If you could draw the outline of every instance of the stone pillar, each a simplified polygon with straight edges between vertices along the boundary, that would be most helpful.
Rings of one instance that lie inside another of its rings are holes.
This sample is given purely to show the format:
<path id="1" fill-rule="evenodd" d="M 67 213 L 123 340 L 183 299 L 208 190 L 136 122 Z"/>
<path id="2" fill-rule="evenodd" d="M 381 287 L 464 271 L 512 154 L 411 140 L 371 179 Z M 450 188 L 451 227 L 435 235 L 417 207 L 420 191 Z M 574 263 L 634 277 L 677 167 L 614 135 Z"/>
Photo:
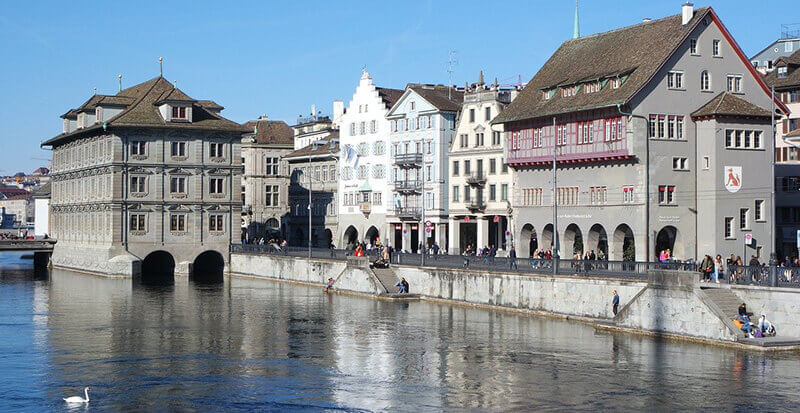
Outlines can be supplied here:
<path id="1" fill-rule="evenodd" d="M 411 231 L 412 233 L 411 224 L 403 224 L 402 241 L 402 247 L 404 251 L 412 252 L 411 251 Z"/>
<path id="2" fill-rule="evenodd" d="M 436 225 L 436 241 L 440 248 L 440 250 L 446 250 L 448 247 L 448 236 L 446 235 L 448 226 L 446 223 L 440 223 Z M 441 254 L 445 251 L 440 251 Z"/>
<path id="3" fill-rule="evenodd" d="M 488 245 L 488 239 L 489 241 L 488 232 L 488 220 L 483 217 L 479 217 L 476 219 L 477 229 L 477 244 L 476 248 L 482 248 Z"/>
<path id="4" fill-rule="evenodd" d="M 460 221 L 451 218 L 449 221 L 449 227 L 448 254 L 460 254 L 460 231 L 459 233 L 460 225 Z"/>

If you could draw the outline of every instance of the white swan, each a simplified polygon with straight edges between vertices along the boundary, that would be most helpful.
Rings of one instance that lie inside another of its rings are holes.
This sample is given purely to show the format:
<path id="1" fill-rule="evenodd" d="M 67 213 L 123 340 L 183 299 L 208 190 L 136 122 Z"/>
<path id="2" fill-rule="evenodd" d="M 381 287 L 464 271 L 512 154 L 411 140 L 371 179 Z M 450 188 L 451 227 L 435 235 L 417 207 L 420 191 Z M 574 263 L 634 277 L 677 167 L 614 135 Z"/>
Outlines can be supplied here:
<path id="1" fill-rule="evenodd" d="M 84 391 L 85 393 L 85 398 L 83 398 L 79 396 L 74 396 L 62 399 L 67 403 L 88 403 L 89 401 L 88 390 L 89 392 L 90 387 L 85 387 Z"/>

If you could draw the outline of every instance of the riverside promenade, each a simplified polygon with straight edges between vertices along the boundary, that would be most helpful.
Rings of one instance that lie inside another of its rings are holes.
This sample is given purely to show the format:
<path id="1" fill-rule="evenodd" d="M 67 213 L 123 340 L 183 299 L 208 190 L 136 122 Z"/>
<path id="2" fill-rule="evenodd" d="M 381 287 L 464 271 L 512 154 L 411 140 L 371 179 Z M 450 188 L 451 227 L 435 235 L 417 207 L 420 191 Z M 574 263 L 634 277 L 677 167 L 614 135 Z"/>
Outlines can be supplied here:
<path id="1" fill-rule="evenodd" d="M 603 268 L 602 262 L 595 262 L 591 268 L 584 265 L 559 268 L 559 275 L 524 269 L 509 270 L 497 257 L 495 263 L 470 264 L 470 268 L 456 267 L 446 260 L 461 257 L 428 257 L 423 267 L 419 255 L 404 255 L 387 269 L 372 269 L 367 258 L 347 256 L 345 252 L 334 250 L 312 250 L 310 259 L 307 250 L 293 249 L 286 251 L 268 250 L 269 246 L 236 246 L 231 253 L 230 273 L 234 275 L 264 278 L 322 286 L 332 277 L 339 292 L 386 298 L 396 290 L 393 283 L 404 277 L 410 285 L 410 293 L 419 295 L 422 299 L 566 318 L 594 324 L 600 331 L 620 331 L 767 351 L 800 349 L 800 321 L 793 316 L 800 311 L 800 289 L 794 288 L 728 284 L 705 284 L 699 282 L 699 274 L 676 265 L 671 268 L 644 267 L 644 272 L 615 270 L 613 265 Z M 731 322 L 741 301 L 755 314 L 766 314 L 778 329 L 778 337 L 770 339 L 747 339 Z M 620 309 L 617 315 L 613 314 L 611 303 L 613 290 L 619 292 Z M 531 266 L 529 260 L 520 260 L 519 266 Z"/>

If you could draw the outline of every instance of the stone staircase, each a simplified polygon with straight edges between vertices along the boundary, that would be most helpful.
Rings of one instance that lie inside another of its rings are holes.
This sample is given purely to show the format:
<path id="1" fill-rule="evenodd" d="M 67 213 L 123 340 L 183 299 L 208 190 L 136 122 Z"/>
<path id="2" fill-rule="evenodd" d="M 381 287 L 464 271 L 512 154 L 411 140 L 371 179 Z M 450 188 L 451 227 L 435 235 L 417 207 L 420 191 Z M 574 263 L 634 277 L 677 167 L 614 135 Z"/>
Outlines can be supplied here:
<path id="1" fill-rule="evenodd" d="M 397 291 L 397 287 L 394 286 L 399 280 L 395 273 L 393 269 L 389 268 L 372 268 L 373 273 L 379 282 L 383 287 L 386 293 L 393 293 Z"/>
<path id="2" fill-rule="evenodd" d="M 731 319 L 738 314 L 738 309 L 742 302 L 742 301 L 732 290 L 725 288 L 702 288 L 702 290 L 719 308 L 725 316 Z"/>

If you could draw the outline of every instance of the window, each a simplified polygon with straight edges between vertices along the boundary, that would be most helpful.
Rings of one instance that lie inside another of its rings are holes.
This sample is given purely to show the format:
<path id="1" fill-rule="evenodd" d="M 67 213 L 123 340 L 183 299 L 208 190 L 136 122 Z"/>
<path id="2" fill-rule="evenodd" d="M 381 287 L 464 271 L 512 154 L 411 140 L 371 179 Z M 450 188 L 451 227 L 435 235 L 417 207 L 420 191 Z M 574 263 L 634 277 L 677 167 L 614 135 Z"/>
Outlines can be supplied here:
<path id="1" fill-rule="evenodd" d="M 209 154 L 210 158 L 220 158 L 224 157 L 224 145 L 221 143 L 210 143 Z"/>
<path id="2" fill-rule="evenodd" d="M 764 221 L 765 219 L 765 201 L 763 200 L 755 200 L 755 220 L 758 221 Z"/>
<path id="3" fill-rule="evenodd" d="M 658 187 L 659 191 L 659 205 L 672 205 L 676 204 L 675 199 L 675 185 L 661 185 Z"/>
<path id="4" fill-rule="evenodd" d="M 734 218 L 732 217 L 725 217 L 724 220 L 724 224 L 725 238 L 728 239 L 734 239 L 735 235 L 734 230 Z"/>
<path id="5" fill-rule="evenodd" d="M 710 157 L 708 156 L 704 156 L 702 160 L 702 167 L 705 171 L 706 170 L 710 169 Z"/>
<path id="6" fill-rule="evenodd" d="M 454 176 L 458 176 L 459 174 L 459 161 L 453 161 L 452 164 L 452 175 Z"/>
<path id="7" fill-rule="evenodd" d="M 623 195 L 623 203 L 634 203 L 635 201 L 634 191 L 634 187 L 632 186 L 624 186 L 622 187 Z"/>
<path id="8" fill-rule="evenodd" d="M 484 146 L 484 133 L 476 133 L 475 147 L 480 147 Z"/>
<path id="9" fill-rule="evenodd" d="M 688 165 L 688 159 L 685 157 L 673 157 L 673 170 L 680 171 L 685 171 L 689 170 Z"/>
<path id="10" fill-rule="evenodd" d="M 210 178 L 209 193 L 212 194 L 224 194 L 224 178 Z"/>
<path id="11" fill-rule="evenodd" d="M 571 97 L 576 95 L 580 88 L 580 86 L 578 85 L 573 85 L 575 86 L 563 87 L 562 90 L 562 97 Z"/>
<path id="12" fill-rule="evenodd" d="M 373 143 L 373 155 L 381 155 L 385 154 L 386 143 L 383 141 L 378 141 Z"/>
<path id="13" fill-rule="evenodd" d="M 696 55 L 698 54 L 697 47 L 697 39 L 693 39 L 695 38 L 691 39 L 690 40 L 690 52 L 692 55 Z"/>
<path id="14" fill-rule="evenodd" d="M 473 108 L 469 109 L 469 121 L 470 123 L 474 123 L 475 121 L 475 110 L 476 109 Z"/>
<path id="15" fill-rule="evenodd" d="M 350 132 L 350 136 L 355 136 L 356 134 L 356 127 L 355 123 L 350 123 L 350 129 L 349 127 Z"/>
<path id="16" fill-rule="evenodd" d="M 364 135 L 366 132 L 366 124 L 364 121 L 360 121 L 359 124 L 358 131 L 360 135 Z"/>
<path id="17" fill-rule="evenodd" d="M 701 72 L 700 81 L 700 87 L 701 91 L 710 91 L 711 89 L 711 77 L 707 70 L 705 70 Z"/>
<path id="18" fill-rule="evenodd" d="M 380 192 L 373 192 L 373 204 L 376 205 L 382 205 L 382 193 Z"/>
<path id="19" fill-rule="evenodd" d="M 613 89 L 618 89 L 621 83 L 620 78 L 616 77 L 618 78 L 615 78 L 611 79 L 611 85 Z"/>
<path id="20" fill-rule="evenodd" d="M 558 205 L 578 205 L 579 197 L 578 198 L 579 192 L 578 187 L 565 187 L 563 188 L 557 188 L 557 201 Z"/>
<path id="21" fill-rule="evenodd" d="M 372 133 L 376 133 L 377 131 L 377 122 L 376 120 L 372 120 L 370 121 L 369 132 Z"/>
<path id="22" fill-rule="evenodd" d="M 170 219 L 170 230 L 173 232 L 186 232 L 186 214 L 171 214 Z"/>
<path id="23" fill-rule="evenodd" d="M 501 200 L 503 201 L 507 201 L 508 199 L 508 184 L 502 184 L 501 187 Z"/>
<path id="24" fill-rule="evenodd" d="M 788 41 L 784 43 L 784 51 L 787 52 L 792 52 L 793 50 L 793 43 L 790 41 Z"/>
<path id="25" fill-rule="evenodd" d="M 464 202 L 470 202 L 471 195 L 470 192 L 470 188 L 467 184 L 463 187 L 464 191 Z"/>
<path id="26" fill-rule="evenodd" d="M 186 155 L 186 142 L 172 142 L 171 145 L 171 156 L 174 157 L 185 157 Z"/>
<path id="27" fill-rule="evenodd" d="M 130 231 L 142 232 L 146 232 L 146 227 L 145 214 L 137 213 L 130 215 Z"/>
<path id="28" fill-rule="evenodd" d="M 224 231 L 224 215 L 220 214 L 210 214 L 209 217 L 209 231 L 214 232 L 220 232 Z"/>
<path id="29" fill-rule="evenodd" d="M 522 205 L 529 206 L 542 206 L 542 188 L 527 188 L 522 190 Z"/>
<path id="30" fill-rule="evenodd" d="M 146 192 L 146 177 L 142 176 L 132 176 L 130 183 L 130 193 L 137 193 L 141 194 Z"/>
<path id="31" fill-rule="evenodd" d="M 181 120 L 186 120 L 187 118 L 187 108 L 182 106 L 173 106 L 172 109 L 172 119 Z"/>
<path id="32" fill-rule="evenodd" d="M 712 53 L 714 57 L 719 57 L 721 56 L 720 45 L 720 40 L 714 39 L 712 43 Z"/>
<path id="33" fill-rule="evenodd" d="M 728 149 L 762 149 L 762 131 L 748 130 L 741 130 L 725 129 L 725 147 Z"/>
<path id="34" fill-rule="evenodd" d="M 279 206 L 279 185 L 266 185 L 265 190 L 265 206 L 271 207 L 275 207 Z"/>
<path id="35" fill-rule="evenodd" d="M 170 192 L 174 194 L 186 194 L 186 177 L 171 177 L 170 182 Z"/>
<path id="36" fill-rule="evenodd" d="M 453 186 L 452 189 L 452 194 L 453 202 L 459 202 L 459 191 L 460 187 L 458 186 Z"/>
<path id="37" fill-rule="evenodd" d="M 432 176 L 432 167 L 431 165 L 427 165 L 426 167 L 425 174 L 426 181 L 431 181 L 433 177 Z"/>
<path id="38" fill-rule="evenodd" d="M 590 187 L 590 201 L 592 205 L 601 205 L 606 204 L 607 200 L 607 187 L 603 186 L 596 186 L 594 187 Z"/>
<path id="39" fill-rule="evenodd" d="M 415 110 L 416 108 L 415 101 L 411 101 L 410 104 L 410 110 Z"/>
<path id="40" fill-rule="evenodd" d="M 496 174 L 496 159 L 490 159 L 489 162 L 489 174 Z"/>
<path id="41" fill-rule="evenodd" d="M 677 71 L 670 71 L 667 76 L 667 85 L 668 89 L 683 89 L 683 72 Z"/>
<path id="42" fill-rule="evenodd" d="M 669 115 L 655 115 L 651 114 L 649 117 L 648 128 L 648 137 L 655 139 L 672 139 L 683 140 L 683 133 L 684 121 L 683 116 Z"/>
<path id="43" fill-rule="evenodd" d="M 749 208 L 740 208 L 739 221 L 739 226 L 740 230 L 747 230 L 750 228 L 749 221 L 749 216 L 750 212 Z"/>
<path id="44" fill-rule="evenodd" d="M 469 175 L 471 172 L 471 161 L 469 160 L 465 160 L 464 163 L 464 175 Z"/>
<path id="45" fill-rule="evenodd" d="M 499 146 L 501 143 L 501 132 L 497 131 L 493 131 L 492 134 L 492 145 L 497 146 Z"/>
<path id="46" fill-rule="evenodd" d="M 265 157 L 265 174 L 269 176 L 277 176 L 279 173 L 279 157 Z"/>
<path id="47" fill-rule="evenodd" d="M 485 110 L 485 119 L 486 121 L 490 121 L 492 119 L 491 114 L 491 107 L 486 107 Z"/>
<path id="48" fill-rule="evenodd" d="M 787 76 L 788 71 L 786 66 L 782 66 L 777 68 L 777 77 L 781 78 Z"/>
<path id="49" fill-rule="evenodd" d="M 505 174 L 506 173 L 508 173 L 508 165 L 501 160 L 501 172 Z"/>
<path id="50" fill-rule="evenodd" d="M 130 144 L 130 155 L 135 155 L 142 156 L 146 155 L 146 145 L 145 141 L 131 141 Z"/>
<path id="51" fill-rule="evenodd" d="M 491 201 L 495 201 L 496 199 L 496 184 L 490 184 L 489 187 L 489 200 Z"/>
<path id="52" fill-rule="evenodd" d="M 466 148 L 468 145 L 468 134 L 461 134 L 460 137 L 460 147 L 462 148 Z"/>
<path id="53" fill-rule="evenodd" d="M 735 93 L 741 93 L 742 89 L 742 75 L 727 75 L 727 91 Z"/>
<path id="54" fill-rule="evenodd" d="M 622 120 L 621 116 L 616 118 L 610 118 L 604 120 L 605 128 L 605 141 L 612 141 L 619 140 L 623 138 L 624 131 L 622 127 Z"/>

